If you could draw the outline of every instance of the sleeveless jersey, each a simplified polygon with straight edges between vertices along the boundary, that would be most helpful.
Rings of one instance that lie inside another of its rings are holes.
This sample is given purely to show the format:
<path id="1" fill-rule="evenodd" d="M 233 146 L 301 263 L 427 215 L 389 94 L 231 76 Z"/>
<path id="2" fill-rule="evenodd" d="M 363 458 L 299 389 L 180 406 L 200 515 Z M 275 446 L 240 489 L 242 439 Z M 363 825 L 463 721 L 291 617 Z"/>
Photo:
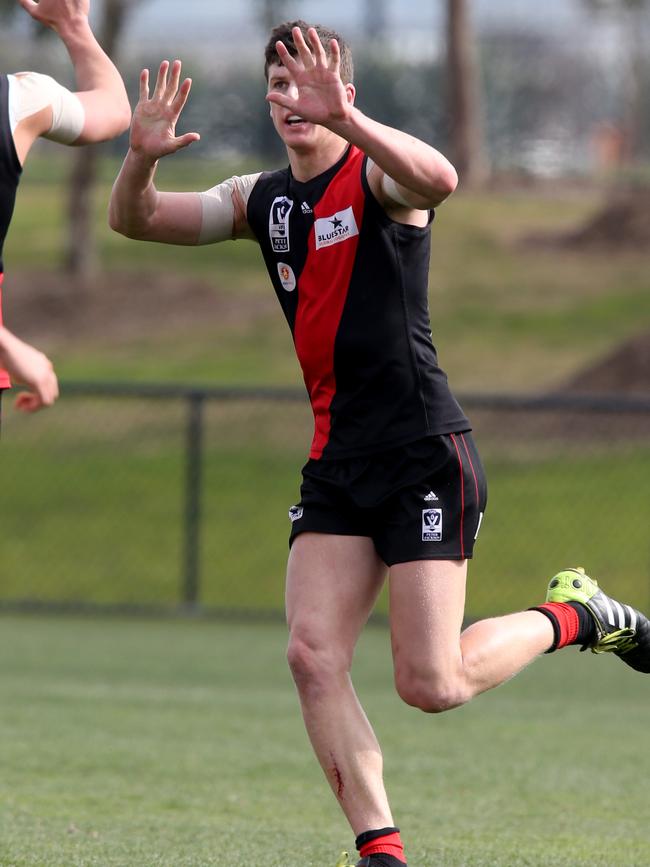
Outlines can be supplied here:
<path id="1" fill-rule="evenodd" d="M 315 418 L 315 431 L 310 453 L 311 459 L 349 457 L 375 452 L 432 435 L 468 430 L 471 426 L 448 388 L 446 376 L 438 365 L 430 328 L 428 305 L 428 279 L 431 229 L 400 224 L 390 219 L 371 191 L 366 176 L 367 156 L 351 145 L 341 159 L 326 172 L 304 183 L 294 179 L 290 168 L 260 175 L 247 203 L 247 220 L 260 245 L 271 280 L 290 327 Z"/>
<path id="2" fill-rule="evenodd" d="M 1 304 L 2 298 L 3 264 L 2 253 L 5 239 L 13 213 L 16 193 L 22 169 L 17 156 L 11 131 L 9 116 L 8 95 L 9 88 L 7 76 L 0 74 L 0 326 L 2 322 L 2 311 Z M 10 386 L 10 380 L 6 372 L 0 368 L 0 390 Z"/>

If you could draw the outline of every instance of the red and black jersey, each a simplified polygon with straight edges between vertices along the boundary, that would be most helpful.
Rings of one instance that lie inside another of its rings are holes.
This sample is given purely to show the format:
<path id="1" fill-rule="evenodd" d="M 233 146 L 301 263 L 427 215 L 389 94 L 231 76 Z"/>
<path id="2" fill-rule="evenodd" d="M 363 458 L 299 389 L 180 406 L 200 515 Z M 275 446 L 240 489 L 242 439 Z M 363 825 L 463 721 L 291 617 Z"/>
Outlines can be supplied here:
<path id="1" fill-rule="evenodd" d="M 374 452 L 432 435 L 468 430 L 470 425 L 450 391 L 433 347 L 428 308 L 428 279 L 431 229 L 401 224 L 391 220 L 369 189 L 366 170 L 367 156 L 351 145 L 342 158 L 326 172 L 304 183 L 294 179 L 290 168 L 261 175 L 250 195 L 247 207 L 247 220 L 259 243 L 272 281 L 290 327 L 315 417 L 315 432 L 310 453 L 311 458 L 338 458 Z"/>
<path id="2" fill-rule="evenodd" d="M 1 304 L 2 298 L 3 262 L 2 255 L 4 243 L 14 209 L 16 192 L 22 170 L 15 148 L 9 120 L 8 92 L 9 88 L 7 75 L 0 75 L 0 326 L 2 322 L 2 313 Z M 10 381 L 6 372 L 0 368 L 0 389 L 10 387 Z"/>

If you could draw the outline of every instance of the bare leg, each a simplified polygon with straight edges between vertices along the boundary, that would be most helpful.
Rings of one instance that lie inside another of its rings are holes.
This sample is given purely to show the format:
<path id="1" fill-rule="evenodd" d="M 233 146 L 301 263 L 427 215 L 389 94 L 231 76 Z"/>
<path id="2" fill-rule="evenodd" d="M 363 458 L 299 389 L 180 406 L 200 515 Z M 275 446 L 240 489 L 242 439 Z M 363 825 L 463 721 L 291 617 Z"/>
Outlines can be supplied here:
<path id="1" fill-rule="evenodd" d="M 356 835 L 368 829 L 392 826 L 393 820 L 382 780 L 383 764 L 380 747 L 353 688 L 349 674 L 355 645 L 371 611 L 385 578 L 386 568 L 377 555 L 370 538 L 303 533 L 294 541 L 289 560 L 287 576 L 287 614 L 290 633 L 288 659 L 299 694 L 305 725 L 315 752 L 336 797 Z"/>
<path id="2" fill-rule="evenodd" d="M 539 612 L 526 611 L 477 622 L 461 633 L 465 599 L 466 561 L 422 561 L 396 565 L 390 571 L 391 632 L 397 691 L 406 702 L 429 712 L 439 712 L 462 704 L 474 696 L 507 680 L 551 646 L 554 635 L 550 621 Z"/>

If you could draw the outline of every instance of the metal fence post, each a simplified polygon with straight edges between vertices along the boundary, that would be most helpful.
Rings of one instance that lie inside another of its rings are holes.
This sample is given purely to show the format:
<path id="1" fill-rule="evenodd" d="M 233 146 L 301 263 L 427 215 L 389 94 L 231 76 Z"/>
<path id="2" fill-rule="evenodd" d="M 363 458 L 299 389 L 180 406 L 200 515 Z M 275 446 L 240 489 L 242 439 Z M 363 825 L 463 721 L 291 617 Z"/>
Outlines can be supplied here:
<path id="1" fill-rule="evenodd" d="M 181 593 L 182 606 L 187 610 L 198 610 L 200 606 L 200 540 L 203 442 L 203 412 L 205 400 L 205 392 L 191 391 L 187 397 L 185 499 L 184 540 L 183 571 Z"/>

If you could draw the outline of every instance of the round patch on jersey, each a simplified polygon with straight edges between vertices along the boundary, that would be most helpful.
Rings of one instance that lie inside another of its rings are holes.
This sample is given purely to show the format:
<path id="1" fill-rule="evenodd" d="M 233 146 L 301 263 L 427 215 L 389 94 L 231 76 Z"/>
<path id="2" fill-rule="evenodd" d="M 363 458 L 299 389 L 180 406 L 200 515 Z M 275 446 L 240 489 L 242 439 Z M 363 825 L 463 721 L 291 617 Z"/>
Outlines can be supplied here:
<path id="1" fill-rule="evenodd" d="M 296 278 L 292 268 L 285 263 L 279 262 L 277 266 L 280 280 L 283 287 L 287 292 L 291 292 L 295 290 L 296 286 Z"/>

